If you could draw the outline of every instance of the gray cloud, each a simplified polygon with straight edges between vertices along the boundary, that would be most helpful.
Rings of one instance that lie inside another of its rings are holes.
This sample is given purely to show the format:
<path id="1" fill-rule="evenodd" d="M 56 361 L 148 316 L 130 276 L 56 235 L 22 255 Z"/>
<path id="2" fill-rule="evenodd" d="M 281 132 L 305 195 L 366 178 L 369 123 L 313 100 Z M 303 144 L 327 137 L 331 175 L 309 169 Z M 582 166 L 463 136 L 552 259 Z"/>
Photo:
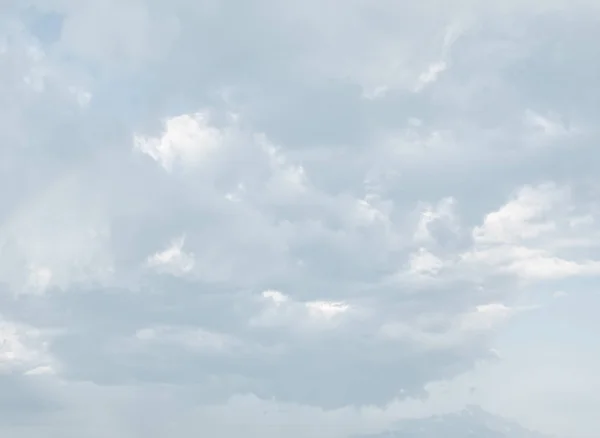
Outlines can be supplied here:
<path id="1" fill-rule="evenodd" d="M 50 2 L 9 2 L 1 26 L 0 149 L 0 340 L 1 393 L 21 394 L 0 426 L 15 437 L 72 430 L 90 431 L 88 424 L 104 423 L 97 435 L 189 436 L 199 423 L 187 419 L 200 412 L 219 436 L 234 436 L 256 409 L 290 409 L 294 413 L 281 430 L 312 419 L 321 436 L 350 436 L 365 428 L 376 434 L 399 419 L 410 429 L 398 406 L 422 406 L 415 429 L 437 425 L 432 415 L 460 409 L 472 399 L 457 382 L 452 396 L 430 391 L 433 382 L 451 382 L 484 366 L 503 366 L 497 340 L 539 311 L 542 293 L 586 286 L 598 273 L 595 130 L 596 63 L 592 44 L 599 15 L 593 2 L 507 2 L 495 6 L 476 1 L 399 4 L 395 2 L 305 2 L 301 4 L 132 0 L 113 2 L 55 0 Z M 460 427 L 476 430 L 480 419 L 460 417 Z M 546 430 L 551 421 L 533 420 L 525 412 L 521 418 Z M 141 419 L 157 413 L 154 429 L 145 428 Z M 274 419 L 252 420 L 258 432 Z M 223 419 L 230 413 L 240 420 L 230 428 Z M 528 437 L 511 430 L 499 435 L 489 436 Z"/>

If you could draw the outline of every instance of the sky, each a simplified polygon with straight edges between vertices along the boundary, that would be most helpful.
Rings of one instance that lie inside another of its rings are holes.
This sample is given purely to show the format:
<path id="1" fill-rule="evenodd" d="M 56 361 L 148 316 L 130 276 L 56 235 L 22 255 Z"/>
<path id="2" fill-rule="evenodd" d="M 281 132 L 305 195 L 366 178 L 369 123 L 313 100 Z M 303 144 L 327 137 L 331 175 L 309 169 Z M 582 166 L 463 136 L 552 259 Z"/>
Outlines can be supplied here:
<path id="1" fill-rule="evenodd" d="M 600 352 L 597 284 L 600 273 L 600 163 L 598 119 L 600 115 L 600 4 L 595 0 L 419 0 L 306 0 L 302 2 L 263 0 L 1 0 L 0 5 L 0 435 L 15 438 L 307 437 L 522 438 L 596 438 L 600 429 Z"/>

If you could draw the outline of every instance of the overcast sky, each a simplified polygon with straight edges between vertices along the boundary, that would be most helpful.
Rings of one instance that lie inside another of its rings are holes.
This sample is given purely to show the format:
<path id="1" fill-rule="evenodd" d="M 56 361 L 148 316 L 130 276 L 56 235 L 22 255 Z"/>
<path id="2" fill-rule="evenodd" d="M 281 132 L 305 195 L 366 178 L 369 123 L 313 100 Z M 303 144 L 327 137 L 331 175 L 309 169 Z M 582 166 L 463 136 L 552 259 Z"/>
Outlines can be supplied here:
<path id="1" fill-rule="evenodd" d="M 346 438 L 412 430 L 410 437 L 437 438 L 441 426 L 447 438 L 464 438 L 470 431 L 494 438 L 597 438 L 600 430 L 600 331 L 598 281 L 600 274 L 600 5 L 597 0 L 302 0 L 1 0 L 0 5 L 0 436 L 15 438 L 146 438 L 237 437 Z"/>

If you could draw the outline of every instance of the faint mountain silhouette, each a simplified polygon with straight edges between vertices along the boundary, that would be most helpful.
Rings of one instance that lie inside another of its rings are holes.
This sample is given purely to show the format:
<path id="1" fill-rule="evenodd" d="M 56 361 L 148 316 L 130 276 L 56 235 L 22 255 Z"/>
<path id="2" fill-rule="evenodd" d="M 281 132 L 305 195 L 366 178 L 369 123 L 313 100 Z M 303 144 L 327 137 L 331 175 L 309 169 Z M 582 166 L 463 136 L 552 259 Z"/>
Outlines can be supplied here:
<path id="1" fill-rule="evenodd" d="M 406 420 L 398 422 L 396 426 L 385 432 L 376 434 L 355 436 L 355 438 L 552 438 L 552 437 L 528 430 L 513 422 L 490 414 L 475 406 L 471 406 L 458 413 L 419 419 Z"/>

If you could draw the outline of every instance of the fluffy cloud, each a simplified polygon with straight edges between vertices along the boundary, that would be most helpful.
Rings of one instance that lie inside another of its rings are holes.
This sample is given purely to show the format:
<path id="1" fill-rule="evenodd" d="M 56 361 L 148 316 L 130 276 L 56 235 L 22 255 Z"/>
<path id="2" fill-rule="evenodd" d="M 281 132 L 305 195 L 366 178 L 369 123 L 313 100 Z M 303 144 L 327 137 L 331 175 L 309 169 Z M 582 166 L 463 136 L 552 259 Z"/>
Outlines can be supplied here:
<path id="1" fill-rule="evenodd" d="M 1 339 L 0 362 L 0 369 L 2 373 L 11 373 L 20 371 L 26 374 L 36 374 L 52 372 L 51 363 L 51 358 L 47 355 L 48 345 L 48 335 L 34 328 L 25 326 L 7 321 L 2 321 L 0 327 Z"/>
<path id="2" fill-rule="evenodd" d="M 463 256 L 465 260 L 484 263 L 495 267 L 504 272 L 511 273 L 527 279 L 554 279 L 582 275 L 598 275 L 600 266 L 597 261 L 586 257 L 573 260 L 564 258 L 560 255 L 571 252 L 582 244 L 594 246 L 594 243 L 588 240 L 589 233 L 595 233 L 594 219 L 595 201 L 587 201 L 583 208 L 574 205 L 568 189 L 545 183 L 535 187 L 527 186 L 521 188 L 515 198 L 507 203 L 498 210 L 487 215 L 482 225 L 472 230 L 476 248 Z"/>
<path id="3" fill-rule="evenodd" d="M 9 1 L 1 21 L 0 152 L 0 408 L 14 397 L 17 415 L 0 417 L 0 431 L 18 437 L 71 433 L 75 436 L 236 436 L 240 434 L 345 437 L 391 430 L 426 437 L 440 424 L 458 424 L 455 435 L 475 432 L 496 437 L 529 437 L 528 431 L 496 425 L 482 413 L 444 417 L 474 402 L 499 414 L 508 412 L 532 428 L 579 438 L 593 436 L 595 415 L 578 426 L 556 425 L 559 402 L 545 414 L 531 406 L 515 414 L 512 399 L 494 384 L 494 375 L 521 376 L 526 360 L 512 354 L 521 341 L 542 336 L 526 323 L 543 317 L 546 329 L 556 326 L 548 315 L 559 290 L 566 304 L 600 274 L 596 157 L 597 61 L 589 42 L 597 38 L 598 8 L 592 1 L 511 1 L 496 5 L 478 1 L 407 3 L 333 0 L 298 3 L 135 0 L 115 1 Z M 556 349 L 572 345 L 577 334 L 554 335 Z M 528 397 L 536 398 L 548 382 L 527 386 Z"/>
<path id="4" fill-rule="evenodd" d="M 161 164 L 166 170 L 171 171 L 175 161 L 180 161 L 187 165 L 193 165 L 220 145 L 223 140 L 219 130 L 207 124 L 206 115 L 201 113 L 190 115 L 181 115 L 167 120 L 164 132 L 160 138 L 147 138 L 136 136 L 134 140 L 136 148 Z"/>
<path id="5" fill-rule="evenodd" d="M 184 236 L 172 241 L 168 248 L 153 255 L 148 257 L 147 264 L 150 268 L 153 268 L 159 271 L 169 272 L 175 275 L 182 275 L 192 270 L 194 266 L 194 259 L 193 254 L 187 254 L 182 250 L 185 240 Z"/>

